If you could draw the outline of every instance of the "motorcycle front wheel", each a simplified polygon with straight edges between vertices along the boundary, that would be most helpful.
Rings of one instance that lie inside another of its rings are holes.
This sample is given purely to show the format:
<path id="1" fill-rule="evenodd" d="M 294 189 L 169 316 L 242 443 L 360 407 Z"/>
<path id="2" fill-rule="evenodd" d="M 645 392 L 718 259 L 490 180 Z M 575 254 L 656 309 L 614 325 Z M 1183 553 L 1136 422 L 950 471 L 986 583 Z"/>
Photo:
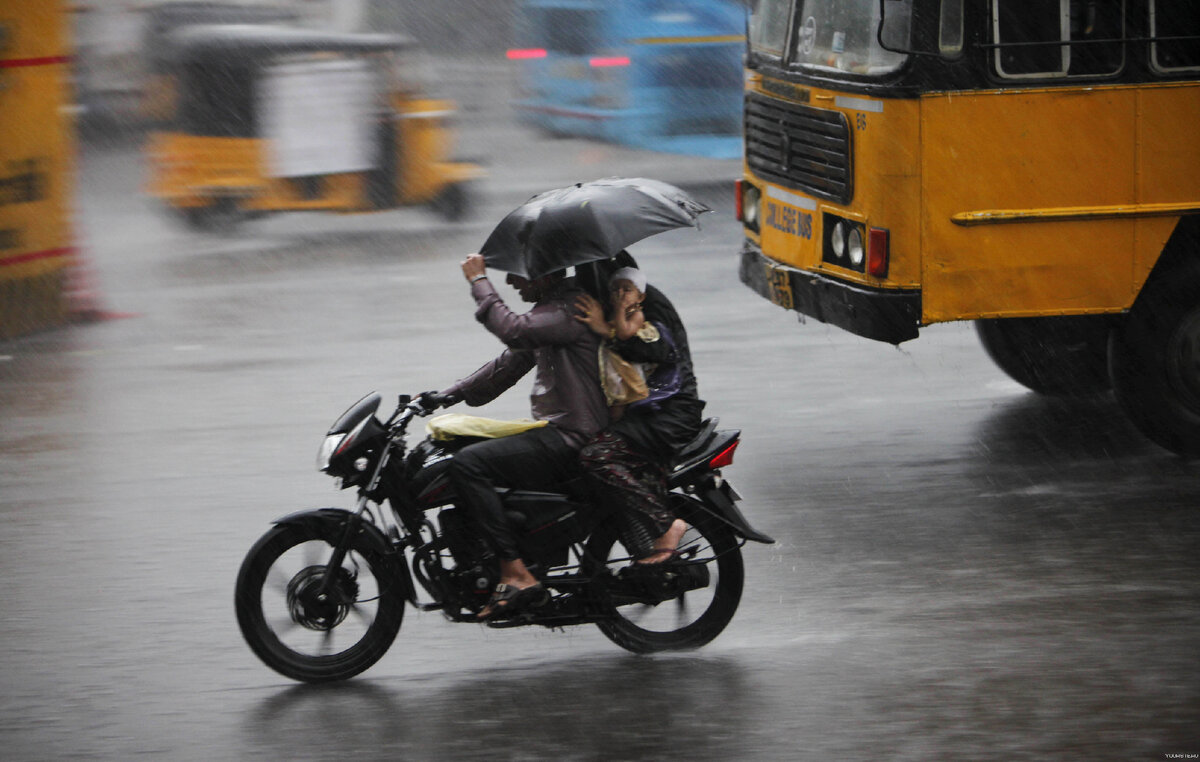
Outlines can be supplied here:
<path id="1" fill-rule="evenodd" d="M 680 495 L 671 496 L 676 515 L 690 526 L 678 547 L 685 556 L 668 564 L 640 567 L 633 565 L 631 555 L 620 542 L 616 521 L 608 521 L 599 526 L 587 543 L 587 570 L 597 579 L 597 604 L 602 613 L 597 626 L 612 642 L 634 653 L 697 649 L 712 641 L 725 629 L 737 610 L 744 583 L 744 571 L 739 542 L 730 528 L 703 510 L 695 501 Z"/>
<path id="2" fill-rule="evenodd" d="M 384 655 L 396 637 L 402 621 L 405 599 L 395 582 L 389 561 L 361 539 L 353 541 L 342 563 L 326 585 L 327 565 L 341 531 L 336 527 L 278 525 L 266 533 L 250 550 L 237 577 L 235 603 L 239 627 L 250 648 L 267 666 L 292 679 L 314 684 L 348 679 L 370 667 Z"/>

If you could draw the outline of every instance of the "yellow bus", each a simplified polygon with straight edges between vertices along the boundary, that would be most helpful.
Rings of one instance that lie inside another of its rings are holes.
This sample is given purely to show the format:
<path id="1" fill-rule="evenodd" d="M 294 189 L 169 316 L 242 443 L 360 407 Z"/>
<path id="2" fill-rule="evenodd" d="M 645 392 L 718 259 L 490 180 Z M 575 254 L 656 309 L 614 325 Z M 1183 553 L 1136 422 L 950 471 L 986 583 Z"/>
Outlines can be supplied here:
<path id="1" fill-rule="evenodd" d="M 74 144 L 70 112 L 70 64 L 67 10 L 59 0 L 5 0 L 0 16 L 0 339 L 7 339 L 64 322 L 68 312 L 65 291 L 68 270 L 75 256 L 69 203 L 73 189 Z"/>
<path id="2" fill-rule="evenodd" d="M 1006 373 L 1036 392 L 1069 397 L 1114 392 L 1126 414 L 1150 438 L 1178 454 L 1200 455 L 1200 4 L 1194 0 L 768 0 L 756 0 L 749 14 L 744 126 L 744 172 L 737 189 L 738 216 L 745 229 L 739 276 L 744 283 L 774 303 L 871 339 L 897 344 L 916 337 L 921 327 L 940 322 L 975 320 L 983 347 Z"/>

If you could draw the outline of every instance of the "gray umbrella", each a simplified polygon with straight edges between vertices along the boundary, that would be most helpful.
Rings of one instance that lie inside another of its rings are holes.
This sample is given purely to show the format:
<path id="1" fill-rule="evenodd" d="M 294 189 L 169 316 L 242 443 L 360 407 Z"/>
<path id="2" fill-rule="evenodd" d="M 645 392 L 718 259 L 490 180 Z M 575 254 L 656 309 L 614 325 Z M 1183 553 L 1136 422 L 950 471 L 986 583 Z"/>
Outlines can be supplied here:
<path id="1" fill-rule="evenodd" d="M 506 216 L 492 232 L 480 251 L 489 267 L 533 279 L 575 265 L 611 258 L 627 246 L 655 234 L 676 228 L 697 227 L 698 215 L 711 210 L 677 187 L 661 181 L 645 178 L 608 178 L 547 191 L 536 195 Z"/>

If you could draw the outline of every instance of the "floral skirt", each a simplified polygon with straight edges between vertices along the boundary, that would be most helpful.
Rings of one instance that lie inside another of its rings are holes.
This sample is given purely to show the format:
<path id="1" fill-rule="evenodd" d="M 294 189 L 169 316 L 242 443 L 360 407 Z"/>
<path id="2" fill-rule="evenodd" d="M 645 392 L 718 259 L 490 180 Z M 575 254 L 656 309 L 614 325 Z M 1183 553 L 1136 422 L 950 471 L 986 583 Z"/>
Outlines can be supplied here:
<path id="1" fill-rule="evenodd" d="M 611 431 L 603 431 L 580 450 L 580 458 L 585 471 L 599 484 L 604 498 L 615 502 L 620 508 L 639 512 L 650 520 L 660 535 L 667 531 L 675 517 L 668 504 L 666 471 L 662 465 L 638 453 L 624 437 Z"/>

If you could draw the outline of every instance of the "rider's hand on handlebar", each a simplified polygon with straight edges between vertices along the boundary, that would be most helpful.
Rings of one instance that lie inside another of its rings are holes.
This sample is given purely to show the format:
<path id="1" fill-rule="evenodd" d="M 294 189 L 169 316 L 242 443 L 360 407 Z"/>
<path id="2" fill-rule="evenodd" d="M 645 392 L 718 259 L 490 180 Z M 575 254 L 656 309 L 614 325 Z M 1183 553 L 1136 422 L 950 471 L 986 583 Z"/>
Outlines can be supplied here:
<path id="1" fill-rule="evenodd" d="M 437 391 L 427 391 L 418 395 L 415 401 L 428 413 L 443 407 L 448 407 L 460 401 L 455 395 L 443 394 Z"/>

